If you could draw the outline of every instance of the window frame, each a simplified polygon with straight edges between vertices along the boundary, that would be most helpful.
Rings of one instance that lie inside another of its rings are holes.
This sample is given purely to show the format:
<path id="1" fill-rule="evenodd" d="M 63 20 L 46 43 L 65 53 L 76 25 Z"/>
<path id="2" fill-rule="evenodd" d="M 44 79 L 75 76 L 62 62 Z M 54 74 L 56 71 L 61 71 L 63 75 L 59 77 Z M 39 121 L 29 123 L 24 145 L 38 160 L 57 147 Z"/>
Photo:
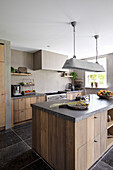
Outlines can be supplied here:
<path id="1" fill-rule="evenodd" d="M 105 84 L 103 86 L 99 86 L 99 82 L 98 85 L 98 87 L 93 86 L 95 87 L 91 87 L 90 83 L 87 82 L 87 78 L 88 74 L 89 73 L 89 77 L 91 74 L 97 74 L 97 75 L 101 73 L 99 72 L 89 72 L 87 72 L 89 71 L 85 72 L 85 88 L 99 88 L 97 89 L 102 88 L 107 88 L 107 57 L 106 56 L 102 57 L 99 57 L 98 60 L 99 63 L 99 60 L 104 59 L 105 59 L 105 64 L 106 65 L 100 64 L 104 66 L 105 70 Z M 92 59 L 90 58 L 86 60 L 90 62 L 95 62 L 95 60 L 93 57 Z"/>

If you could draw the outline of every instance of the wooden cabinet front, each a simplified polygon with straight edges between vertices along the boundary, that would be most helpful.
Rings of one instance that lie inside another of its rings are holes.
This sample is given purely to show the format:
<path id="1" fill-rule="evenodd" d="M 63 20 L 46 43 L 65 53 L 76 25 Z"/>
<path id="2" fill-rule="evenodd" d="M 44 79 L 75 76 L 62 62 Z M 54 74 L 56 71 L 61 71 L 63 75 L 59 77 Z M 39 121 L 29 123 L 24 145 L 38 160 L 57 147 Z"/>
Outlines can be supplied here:
<path id="1" fill-rule="evenodd" d="M 5 92 L 5 67 L 4 69 L 5 65 L 3 62 L 0 62 L 0 92 L 1 90 L 4 94 Z"/>
<path id="2" fill-rule="evenodd" d="M 45 96 L 40 96 L 36 97 L 36 103 L 38 103 L 45 102 L 46 98 L 45 100 Z"/>
<path id="3" fill-rule="evenodd" d="M 0 62 L 4 62 L 4 45 L 0 44 Z"/>
<path id="4" fill-rule="evenodd" d="M 83 92 L 67 92 L 67 99 L 72 100 L 76 98 L 78 96 L 82 96 L 83 94 Z"/>
<path id="5" fill-rule="evenodd" d="M 107 132 L 106 134 L 107 117 L 107 111 L 103 111 L 103 112 L 96 114 L 95 115 L 88 118 L 87 119 L 87 168 L 88 168 L 99 158 L 101 154 L 105 152 L 106 148 L 106 142 L 107 138 L 106 136 Z"/>
<path id="6" fill-rule="evenodd" d="M 0 92 L 0 93 L 0 128 L 6 127 L 5 126 L 5 95 L 1 93 L 3 92 Z"/>
<path id="7" fill-rule="evenodd" d="M 25 98 L 13 99 L 12 110 L 13 114 L 12 112 L 12 123 L 14 120 L 14 124 L 17 124 L 24 121 L 31 120 L 32 118 L 32 111 L 31 104 L 33 104 L 37 102 L 39 103 L 40 102 L 44 102 L 45 100 L 45 96 L 38 96 L 36 97 L 29 97 Z M 12 125 L 13 127 L 13 122 Z"/>
<path id="8" fill-rule="evenodd" d="M 19 98 L 19 110 L 24 110 L 25 108 L 25 98 L 21 98 L 20 100 Z"/>
<path id="9" fill-rule="evenodd" d="M 4 129 L 5 127 L 5 70 L 4 55 L 4 45 L 0 44 L 0 130 Z"/>

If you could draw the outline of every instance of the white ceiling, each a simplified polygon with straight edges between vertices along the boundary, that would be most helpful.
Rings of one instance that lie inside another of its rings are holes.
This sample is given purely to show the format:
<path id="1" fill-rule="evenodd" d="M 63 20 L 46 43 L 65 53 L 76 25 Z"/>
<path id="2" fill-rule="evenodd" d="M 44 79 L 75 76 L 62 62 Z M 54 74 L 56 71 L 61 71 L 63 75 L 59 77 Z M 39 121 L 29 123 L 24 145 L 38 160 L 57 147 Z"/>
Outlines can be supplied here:
<path id="1" fill-rule="evenodd" d="M 17 49 L 25 51 L 35 51 L 39 49 L 47 50 L 69 55 L 71 57 L 73 54 L 73 46 L 72 27 L 69 23 L 75 20 L 77 21 L 76 32 L 76 52 L 77 58 L 81 58 L 93 56 L 95 55 L 95 39 L 92 37 L 96 34 L 99 34 L 99 54 L 105 54 L 113 52 L 113 0 L 0 0 L 0 39 L 5 39 L 11 41 L 11 46 L 13 49 Z M 47 47 L 48 44 L 51 47 Z"/>

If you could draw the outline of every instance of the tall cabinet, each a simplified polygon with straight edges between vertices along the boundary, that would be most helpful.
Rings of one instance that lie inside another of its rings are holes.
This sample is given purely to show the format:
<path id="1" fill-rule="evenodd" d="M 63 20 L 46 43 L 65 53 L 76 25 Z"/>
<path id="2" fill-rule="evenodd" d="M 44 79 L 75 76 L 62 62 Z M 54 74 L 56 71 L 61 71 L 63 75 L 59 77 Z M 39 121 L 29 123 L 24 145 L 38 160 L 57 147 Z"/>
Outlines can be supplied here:
<path id="1" fill-rule="evenodd" d="M 4 45 L 2 44 L 0 44 L 0 130 L 4 128 L 5 126 L 5 69 L 4 54 Z"/>

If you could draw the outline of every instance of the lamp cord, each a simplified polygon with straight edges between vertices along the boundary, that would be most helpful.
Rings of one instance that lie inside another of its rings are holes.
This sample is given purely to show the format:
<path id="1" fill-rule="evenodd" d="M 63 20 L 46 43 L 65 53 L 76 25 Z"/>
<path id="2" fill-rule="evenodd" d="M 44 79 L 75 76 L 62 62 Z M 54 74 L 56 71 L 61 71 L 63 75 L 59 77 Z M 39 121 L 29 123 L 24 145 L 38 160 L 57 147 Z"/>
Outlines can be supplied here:
<path id="1" fill-rule="evenodd" d="M 75 25 L 73 28 L 73 37 L 74 49 L 74 56 L 72 57 L 76 58 L 75 51 Z"/>
<path id="2" fill-rule="evenodd" d="M 97 38 L 98 40 L 99 35 L 95 35 L 94 37 L 96 40 L 96 62 L 98 65 L 98 43 Z"/>
<path id="3" fill-rule="evenodd" d="M 98 63 L 98 43 L 96 38 L 96 63 Z"/>

